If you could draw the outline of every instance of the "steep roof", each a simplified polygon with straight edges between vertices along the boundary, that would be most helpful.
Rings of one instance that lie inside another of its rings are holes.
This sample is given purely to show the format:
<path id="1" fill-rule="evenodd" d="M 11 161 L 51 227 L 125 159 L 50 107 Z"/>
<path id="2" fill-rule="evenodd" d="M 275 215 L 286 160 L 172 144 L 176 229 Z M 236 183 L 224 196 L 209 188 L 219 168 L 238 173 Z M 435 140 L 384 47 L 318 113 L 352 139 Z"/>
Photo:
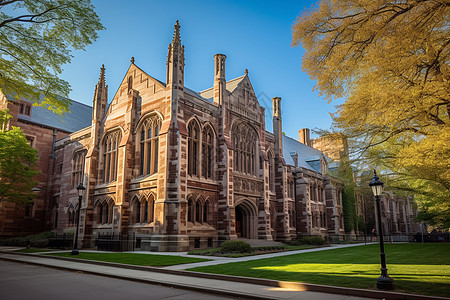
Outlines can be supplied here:
<path id="1" fill-rule="evenodd" d="M 283 156 L 286 163 L 290 165 L 295 166 L 293 158 L 292 158 L 290 153 L 297 152 L 298 158 L 298 166 L 317 172 L 321 173 L 320 158 L 325 157 L 322 152 L 318 150 L 304 144 L 294 139 L 284 135 L 282 136 L 283 148 Z"/>
<path id="2" fill-rule="evenodd" d="M 19 114 L 17 119 L 21 120 L 34 123 L 39 125 L 43 125 L 49 127 L 59 130 L 69 132 L 74 132 L 84 128 L 90 126 L 92 121 L 92 107 L 76 101 L 72 100 L 70 101 L 73 102 L 69 105 L 69 109 L 70 113 L 67 113 L 63 115 L 59 115 L 45 108 L 37 106 L 32 108 L 31 116 Z"/>
<path id="3" fill-rule="evenodd" d="M 237 87 L 243 80 L 246 76 L 247 75 L 242 75 L 242 76 L 232 79 L 226 82 L 226 88 L 230 93 L 234 91 Z M 208 99 L 212 99 L 214 91 L 213 92 L 213 87 L 210 88 L 205 90 L 198 93 L 201 97 Z"/>

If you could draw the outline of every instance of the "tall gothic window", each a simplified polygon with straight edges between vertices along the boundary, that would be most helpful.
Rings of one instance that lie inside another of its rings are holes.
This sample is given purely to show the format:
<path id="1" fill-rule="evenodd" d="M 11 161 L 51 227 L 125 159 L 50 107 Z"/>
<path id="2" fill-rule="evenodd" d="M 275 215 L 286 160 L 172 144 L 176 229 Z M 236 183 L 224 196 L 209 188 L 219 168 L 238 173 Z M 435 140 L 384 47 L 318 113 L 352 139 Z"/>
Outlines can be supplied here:
<path id="1" fill-rule="evenodd" d="M 139 160 L 139 174 L 140 176 L 152 174 L 156 173 L 158 171 L 159 143 L 159 135 L 161 124 L 161 119 L 156 115 L 149 118 L 143 122 L 138 131 L 140 136 L 139 139 L 139 152 L 140 156 Z"/>
<path id="2" fill-rule="evenodd" d="M 100 224 L 108 224 L 112 223 L 114 202 L 112 200 L 108 201 L 103 201 L 97 204 L 97 223 Z"/>
<path id="3" fill-rule="evenodd" d="M 206 178 L 213 178 L 213 157 L 214 151 L 213 153 L 214 145 L 214 138 L 212 130 L 210 126 L 206 126 L 203 130 L 202 141 L 202 175 Z"/>
<path id="4" fill-rule="evenodd" d="M 235 171 L 243 173 L 252 175 L 256 175 L 256 153 L 257 135 L 254 129 L 245 123 L 241 123 L 233 126 L 232 134 L 234 149 L 234 163 Z"/>
<path id="5" fill-rule="evenodd" d="M 200 132 L 198 123 L 194 120 L 189 123 L 188 128 L 188 174 L 191 175 L 199 175 L 198 169 L 199 145 L 199 132 Z"/>
<path id="6" fill-rule="evenodd" d="M 149 199 L 147 199 L 143 198 L 140 202 L 136 197 L 132 205 L 131 220 L 132 223 L 140 224 L 144 224 L 151 223 L 154 221 L 154 197 L 150 195 Z"/>
<path id="7" fill-rule="evenodd" d="M 273 156 L 271 152 L 268 152 L 269 170 L 269 188 L 271 192 L 275 192 L 275 171 L 274 160 Z"/>
<path id="8" fill-rule="evenodd" d="M 84 170 L 84 165 L 86 152 L 84 151 L 80 151 L 75 153 L 73 160 L 72 167 L 73 168 L 72 173 L 72 187 L 75 188 L 78 184 L 83 182 Z"/>
<path id="9" fill-rule="evenodd" d="M 188 221 L 193 222 L 194 218 L 193 219 L 194 212 L 193 201 L 194 200 L 190 199 L 188 201 L 188 213 L 187 218 L 188 216 Z"/>
<path id="10" fill-rule="evenodd" d="M 104 140 L 103 145 L 103 161 L 104 163 L 103 168 L 103 182 L 105 183 L 117 180 L 116 179 L 117 173 L 117 164 L 118 154 L 117 150 L 120 139 L 120 133 L 117 131 L 112 133 L 108 134 Z"/>
<path id="11" fill-rule="evenodd" d="M 71 203 L 68 210 L 68 226 L 71 227 L 75 226 L 76 222 L 75 223 L 76 217 L 75 219 L 76 213 L 76 212 Z"/>
<path id="12" fill-rule="evenodd" d="M 203 222 L 207 222 L 206 223 L 210 221 L 208 215 L 210 211 L 209 203 L 210 203 L 209 201 L 205 201 L 204 203 L 203 210 Z"/>

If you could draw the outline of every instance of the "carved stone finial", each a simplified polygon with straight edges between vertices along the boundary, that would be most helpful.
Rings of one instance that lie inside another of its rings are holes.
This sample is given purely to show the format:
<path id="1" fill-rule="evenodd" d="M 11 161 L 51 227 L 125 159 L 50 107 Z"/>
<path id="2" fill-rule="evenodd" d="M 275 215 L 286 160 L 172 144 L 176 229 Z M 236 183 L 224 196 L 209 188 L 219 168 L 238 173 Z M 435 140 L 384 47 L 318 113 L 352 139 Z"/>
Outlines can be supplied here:
<path id="1" fill-rule="evenodd" d="M 177 20 L 175 25 L 174 26 L 174 30 L 175 28 L 172 42 L 175 46 L 175 44 L 181 44 L 180 32 L 180 28 L 179 21 Z"/>
<path id="2" fill-rule="evenodd" d="M 134 64 L 135 62 L 135 58 L 133 57 L 132 56 L 130 62 L 131 60 L 131 64 Z"/>
<path id="3" fill-rule="evenodd" d="M 104 80 L 105 76 L 105 68 L 103 63 L 102 66 L 100 70 L 100 72 L 99 81 L 100 81 Z"/>
<path id="4" fill-rule="evenodd" d="M 245 69 L 245 75 L 248 75 L 248 69 Z"/>

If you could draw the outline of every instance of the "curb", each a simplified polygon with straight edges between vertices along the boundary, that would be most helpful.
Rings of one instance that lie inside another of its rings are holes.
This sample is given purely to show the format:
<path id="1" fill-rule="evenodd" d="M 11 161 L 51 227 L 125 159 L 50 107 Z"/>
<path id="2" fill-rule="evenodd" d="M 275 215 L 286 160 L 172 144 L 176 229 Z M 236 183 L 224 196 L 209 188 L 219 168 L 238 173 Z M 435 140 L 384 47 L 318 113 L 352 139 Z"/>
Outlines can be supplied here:
<path id="1" fill-rule="evenodd" d="M 37 254 L 19 253 L 9 252 L 0 250 L 0 253 L 22 256 L 32 256 L 50 259 L 55 259 L 83 263 L 143 271 L 147 271 L 174 275 L 189 276 L 208 279 L 222 280 L 274 287 L 287 288 L 298 291 L 308 291 L 362 297 L 391 300 L 424 300 L 428 299 L 439 300 L 448 300 L 449 298 L 434 296 L 419 295 L 406 293 L 361 289 L 305 283 L 283 281 L 226 275 L 204 273 L 182 270 L 172 270 L 153 267 L 129 265 L 125 264 L 80 259 Z M 119 275 L 111 275 L 98 272 L 82 271 L 85 273 L 147 283 L 150 282 L 162 285 L 185 288 L 198 291 L 208 291 L 236 297 L 243 297 L 242 293 L 235 293 L 231 291 L 225 290 L 220 291 L 215 289 L 213 290 L 206 287 L 198 287 L 185 285 L 178 283 L 164 283 L 147 279 L 130 278 Z M 45 264 L 29 262 L 0 257 L 2 259 L 12 261 L 20 261 L 26 263 L 55 268 L 73 271 L 75 269 L 66 267 L 50 266 Z M 247 294 L 254 299 L 274 299 L 258 295 Z"/>

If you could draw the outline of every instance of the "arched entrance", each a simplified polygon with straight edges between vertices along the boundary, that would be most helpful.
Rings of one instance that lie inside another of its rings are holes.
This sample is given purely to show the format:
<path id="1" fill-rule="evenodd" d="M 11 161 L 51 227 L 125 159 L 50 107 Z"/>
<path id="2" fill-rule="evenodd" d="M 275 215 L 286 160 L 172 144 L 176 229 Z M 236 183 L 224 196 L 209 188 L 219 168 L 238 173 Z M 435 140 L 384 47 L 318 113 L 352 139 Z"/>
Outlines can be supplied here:
<path id="1" fill-rule="evenodd" d="M 257 239 L 257 225 L 256 210 L 250 201 L 244 200 L 235 206 L 235 226 L 236 234 L 238 238 Z"/>

